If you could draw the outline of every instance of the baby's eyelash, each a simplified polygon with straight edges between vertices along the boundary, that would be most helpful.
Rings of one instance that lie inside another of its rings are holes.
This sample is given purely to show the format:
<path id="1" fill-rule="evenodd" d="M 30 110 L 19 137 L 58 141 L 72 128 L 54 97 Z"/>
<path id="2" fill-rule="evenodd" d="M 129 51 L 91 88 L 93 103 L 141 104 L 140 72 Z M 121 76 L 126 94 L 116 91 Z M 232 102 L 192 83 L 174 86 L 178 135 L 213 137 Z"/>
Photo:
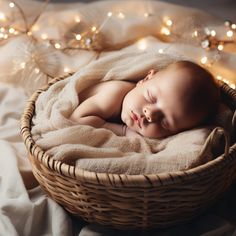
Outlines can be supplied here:
<path id="1" fill-rule="evenodd" d="M 166 129 L 168 129 L 168 124 L 165 118 L 163 118 L 161 122 L 162 127 Z"/>
<path id="2" fill-rule="evenodd" d="M 155 103 L 156 102 L 156 98 L 151 94 L 149 90 L 147 90 L 147 93 L 148 99 L 151 103 Z"/>

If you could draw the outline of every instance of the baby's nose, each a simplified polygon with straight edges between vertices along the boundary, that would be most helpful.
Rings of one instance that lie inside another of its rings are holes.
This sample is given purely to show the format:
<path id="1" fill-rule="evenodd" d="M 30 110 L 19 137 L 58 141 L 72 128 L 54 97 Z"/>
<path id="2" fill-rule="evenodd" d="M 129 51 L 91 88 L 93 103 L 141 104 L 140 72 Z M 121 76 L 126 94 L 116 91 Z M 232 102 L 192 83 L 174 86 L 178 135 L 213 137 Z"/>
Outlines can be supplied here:
<path id="1" fill-rule="evenodd" d="M 146 107 L 144 107 L 143 111 L 144 115 L 148 122 L 154 122 L 158 120 L 158 118 L 159 120 L 161 116 L 161 112 L 157 109 Z"/>

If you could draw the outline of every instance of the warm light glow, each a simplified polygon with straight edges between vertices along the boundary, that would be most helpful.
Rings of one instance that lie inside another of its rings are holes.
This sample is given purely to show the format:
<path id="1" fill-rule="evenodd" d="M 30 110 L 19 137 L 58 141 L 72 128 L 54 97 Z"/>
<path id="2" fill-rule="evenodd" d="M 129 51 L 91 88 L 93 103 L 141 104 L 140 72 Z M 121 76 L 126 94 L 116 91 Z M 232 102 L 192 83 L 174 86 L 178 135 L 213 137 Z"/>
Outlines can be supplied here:
<path id="1" fill-rule="evenodd" d="M 10 28 L 9 31 L 9 33 L 13 34 L 15 31 L 15 29 L 14 28 Z"/>
<path id="2" fill-rule="evenodd" d="M 147 44 L 145 40 L 140 40 L 138 43 L 138 49 L 143 50 L 145 50 L 147 48 Z"/>
<path id="3" fill-rule="evenodd" d="M 32 32 L 30 31 L 26 33 L 28 34 L 26 35 L 31 36 L 32 34 Z"/>
<path id="4" fill-rule="evenodd" d="M 66 73 L 70 71 L 71 70 L 67 67 L 65 67 L 64 69 L 64 73 L 65 71 Z"/>
<path id="5" fill-rule="evenodd" d="M 162 34 L 166 35 L 170 35 L 170 30 L 168 28 L 164 27 L 162 27 L 161 32 Z"/>
<path id="6" fill-rule="evenodd" d="M 10 2 L 9 5 L 9 7 L 13 8 L 15 5 L 13 2 Z"/>
<path id="7" fill-rule="evenodd" d="M 218 50 L 222 51 L 224 48 L 225 47 L 221 44 L 219 44 L 217 48 L 218 48 Z"/>
<path id="8" fill-rule="evenodd" d="M 222 76 L 218 75 L 215 77 L 219 80 L 222 80 Z"/>
<path id="9" fill-rule="evenodd" d="M 62 46 L 58 43 L 55 43 L 54 47 L 57 49 L 60 49 L 61 47 Z"/>
<path id="10" fill-rule="evenodd" d="M 90 29 L 94 32 L 96 31 L 96 27 L 94 26 Z"/>
<path id="11" fill-rule="evenodd" d="M 222 79 L 223 82 L 227 84 L 229 84 L 229 81 L 225 79 Z"/>
<path id="12" fill-rule="evenodd" d="M 118 17 L 122 19 L 126 18 L 125 17 L 125 15 L 121 12 L 119 12 Z"/>
<path id="13" fill-rule="evenodd" d="M 7 39 L 8 37 L 8 35 L 6 33 L 4 36 L 4 39 Z"/>
<path id="14" fill-rule="evenodd" d="M 107 15 L 109 17 L 113 16 L 112 15 L 112 12 L 108 12 Z"/>
<path id="15" fill-rule="evenodd" d="M 229 86 L 234 89 L 236 88 L 235 84 L 230 84 Z"/>
<path id="16" fill-rule="evenodd" d="M 227 33 L 227 37 L 232 37 L 233 36 L 233 32 L 234 31 L 231 30 L 227 31 L 226 35 Z"/>
<path id="17" fill-rule="evenodd" d="M 5 21 L 6 19 L 5 14 L 1 12 L 0 13 L 0 20 Z"/>
<path id="18" fill-rule="evenodd" d="M 0 33 L 0 39 L 4 38 L 4 34 L 2 33 Z"/>
<path id="19" fill-rule="evenodd" d="M 26 64 L 27 63 L 24 62 L 20 63 L 21 68 L 24 69 Z"/>
<path id="20" fill-rule="evenodd" d="M 48 38 L 47 34 L 43 33 L 42 35 L 41 33 L 41 37 L 44 41 L 45 40 Z"/>
<path id="21" fill-rule="evenodd" d="M 164 50 L 163 49 L 159 49 L 158 52 L 158 53 L 163 54 Z"/>
<path id="22" fill-rule="evenodd" d="M 231 27 L 232 29 L 236 29 L 236 24 L 232 24 Z"/>
<path id="23" fill-rule="evenodd" d="M 196 29 L 193 33 L 193 36 L 198 37 L 198 31 Z"/>
<path id="24" fill-rule="evenodd" d="M 75 38 L 77 39 L 75 40 L 81 40 L 81 38 L 82 38 L 80 34 L 76 34 Z"/>
<path id="25" fill-rule="evenodd" d="M 166 25 L 168 26 L 172 26 L 173 23 L 172 20 L 168 19 L 167 21 L 166 19 Z"/>
<path id="26" fill-rule="evenodd" d="M 3 27 L 1 27 L 0 30 L 0 32 L 5 32 L 5 28 Z"/>
<path id="27" fill-rule="evenodd" d="M 144 17 L 149 17 L 150 14 L 148 13 L 144 13 Z"/>
<path id="28" fill-rule="evenodd" d="M 80 18 L 77 14 L 74 18 L 74 20 L 77 24 L 78 23 L 80 22 Z"/>
<path id="29" fill-rule="evenodd" d="M 214 36 L 212 37 L 216 36 L 216 31 L 215 30 L 211 30 L 211 36 Z"/>
<path id="30" fill-rule="evenodd" d="M 38 31 L 39 29 L 39 25 L 35 25 L 32 27 L 32 31 Z"/>
<path id="31" fill-rule="evenodd" d="M 207 58 L 206 56 L 205 56 L 201 58 L 201 62 L 202 64 L 206 64 L 208 59 Z"/>

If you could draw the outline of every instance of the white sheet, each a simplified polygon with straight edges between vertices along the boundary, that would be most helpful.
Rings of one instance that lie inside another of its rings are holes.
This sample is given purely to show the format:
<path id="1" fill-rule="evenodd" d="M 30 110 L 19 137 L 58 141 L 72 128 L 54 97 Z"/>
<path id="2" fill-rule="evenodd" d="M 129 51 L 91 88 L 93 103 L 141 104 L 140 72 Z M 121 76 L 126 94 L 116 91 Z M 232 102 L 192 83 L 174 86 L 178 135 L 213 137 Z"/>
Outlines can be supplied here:
<path id="1" fill-rule="evenodd" d="M 27 98 L 26 92 L 29 94 L 35 88 L 40 86 L 46 81 L 42 80 L 30 81 L 26 91 L 23 90 L 27 76 L 23 78 L 22 75 L 13 70 L 15 65 L 12 58 L 20 58 L 26 55 L 24 50 L 20 50 L 25 43 L 27 39 L 23 37 L 19 37 L 9 41 L 6 45 L 0 45 L 1 58 L 0 61 L 0 80 L 8 83 L 0 82 L 0 188 L 0 235 L 7 236 L 18 235 L 27 236 L 48 235 L 59 236 L 65 235 L 69 236 L 76 235 L 82 236 L 113 235 L 142 235 L 142 232 L 122 232 L 93 224 L 89 224 L 83 227 L 83 222 L 72 220 L 65 211 L 57 204 L 45 196 L 39 186 L 38 188 L 32 175 L 30 165 L 27 159 L 27 154 L 20 135 L 19 119 Z M 214 207 L 209 210 L 202 216 L 187 224 L 163 230 L 151 230 L 148 235 L 213 235 L 236 235 L 236 186 L 233 186 L 230 192 Z M 74 68 L 79 68 L 95 59 L 96 54 L 92 52 L 84 52 L 80 51 L 72 57 L 64 55 L 60 56 L 61 61 L 69 63 Z M 58 12 L 72 8 L 81 6 L 80 4 L 70 5 L 69 4 L 65 7 L 57 6 Z M 234 68 L 235 65 L 235 57 L 232 53 L 227 59 Z M 33 14 L 34 5 L 26 5 L 30 8 L 29 13 Z M 13 47 L 11 54 L 8 48 Z M 35 3 L 36 8 L 39 5 Z M 28 2 L 20 0 L 24 3 Z M 64 65 L 62 62 L 62 70 Z M 51 9 L 55 8 L 52 5 Z"/>

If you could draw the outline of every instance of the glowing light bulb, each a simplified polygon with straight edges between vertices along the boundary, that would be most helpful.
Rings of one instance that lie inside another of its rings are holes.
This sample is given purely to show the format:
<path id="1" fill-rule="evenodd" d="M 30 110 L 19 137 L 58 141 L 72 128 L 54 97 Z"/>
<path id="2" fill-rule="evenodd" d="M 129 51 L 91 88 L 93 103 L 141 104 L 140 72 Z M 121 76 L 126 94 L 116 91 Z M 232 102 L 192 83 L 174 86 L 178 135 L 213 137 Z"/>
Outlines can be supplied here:
<path id="1" fill-rule="evenodd" d="M 229 84 L 229 81 L 225 79 L 222 80 L 222 81 L 227 84 Z"/>
<path id="2" fill-rule="evenodd" d="M 205 56 L 201 58 L 201 62 L 202 64 L 206 64 L 208 59 L 207 58 L 206 56 Z"/>
<path id="3" fill-rule="evenodd" d="M 10 28 L 9 31 L 9 33 L 13 34 L 15 31 L 15 29 L 14 28 Z"/>
<path id="4" fill-rule="evenodd" d="M 112 12 L 108 12 L 107 15 L 109 17 L 113 16 L 112 15 Z"/>
<path id="5" fill-rule="evenodd" d="M 232 29 L 236 29 L 236 24 L 232 24 L 231 27 Z"/>
<path id="6" fill-rule="evenodd" d="M 20 63 L 21 68 L 24 69 L 26 64 L 27 63 L 24 62 Z"/>
<path id="7" fill-rule="evenodd" d="M 124 19 L 125 17 L 125 15 L 121 12 L 119 12 L 118 16 L 120 19 Z"/>
<path id="8" fill-rule="evenodd" d="M 75 36 L 76 40 L 81 40 L 82 36 L 80 34 L 76 34 Z"/>
<path id="9" fill-rule="evenodd" d="M 45 40 L 48 38 L 47 34 L 43 33 L 42 35 L 41 33 L 41 37 L 44 41 Z"/>
<path id="10" fill-rule="evenodd" d="M 5 14 L 1 12 L 0 13 L 0 19 L 1 21 L 5 21 L 6 19 Z"/>
<path id="11" fill-rule="evenodd" d="M 81 21 L 79 16 L 77 14 L 74 18 L 74 20 L 77 24 L 78 23 Z"/>
<path id="12" fill-rule="evenodd" d="M 170 36 L 170 30 L 168 28 L 164 27 L 162 27 L 161 32 L 163 34 L 168 36 L 169 34 Z"/>
<path id="13" fill-rule="evenodd" d="M 229 86 L 234 89 L 236 88 L 235 84 L 230 84 Z"/>
<path id="14" fill-rule="evenodd" d="M 54 46 L 56 49 L 60 49 L 61 47 L 62 46 L 58 43 L 55 43 Z"/>
<path id="15" fill-rule="evenodd" d="M 5 32 L 5 28 L 3 27 L 1 27 L 0 30 L 0 32 Z"/>
<path id="16" fill-rule="evenodd" d="M 218 48 L 219 51 L 222 51 L 224 48 L 225 47 L 221 44 L 219 44 L 217 48 Z"/>
<path id="17" fill-rule="evenodd" d="M 3 39 L 4 38 L 4 34 L 2 33 L 0 33 L 0 39 Z"/>
<path id="18" fill-rule="evenodd" d="M 167 20 L 166 21 L 166 25 L 168 26 L 172 26 L 173 22 L 173 21 L 169 19 Z"/>
<path id="19" fill-rule="evenodd" d="M 193 33 L 193 36 L 198 37 L 198 31 L 196 29 Z"/>
<path id="20" fill-rule="evenodd" d="M 9 5 L 10 8 L 14 8 L 15 4 L 12 2 L 10 2 Z"/>
<path id="21" fill-rule="evenodd" d="M 229 31 L 228 30 L 226 34 L 227 36 L 228 37 L 232 37 L 233 36 L 233 32 L 234 31 L 230 30 Z"/>
<path id="22" fill-rule="evenodd" d="M 6 39 L 8 38 L 8 35 L 6 34 L 5 33 L 3 38 Z"/>
<path id="23" fill-rule="evenodd" d="M 96 27 L 94 26 L 90 29 L 94 32 L 96 31 Z"/>
<path id="24" fill-rule="evenodd" d="M 67 67 L 64 67 L 64 72 L 66 73 L 70 71 L 71 70 Z"/>
<path id="25" fill-rule="evenodd" d="M 211 30 L 210 35 L 211 33 L 211 36 L 215 37 L 216 35 L 216 31 L 215 30 Z"/>
<path id="26" fill-rule="evenodd" d="M 159 54 L 163 54 L 164 50 L 163 49 L 159 49 L 158 52 Z"/>

